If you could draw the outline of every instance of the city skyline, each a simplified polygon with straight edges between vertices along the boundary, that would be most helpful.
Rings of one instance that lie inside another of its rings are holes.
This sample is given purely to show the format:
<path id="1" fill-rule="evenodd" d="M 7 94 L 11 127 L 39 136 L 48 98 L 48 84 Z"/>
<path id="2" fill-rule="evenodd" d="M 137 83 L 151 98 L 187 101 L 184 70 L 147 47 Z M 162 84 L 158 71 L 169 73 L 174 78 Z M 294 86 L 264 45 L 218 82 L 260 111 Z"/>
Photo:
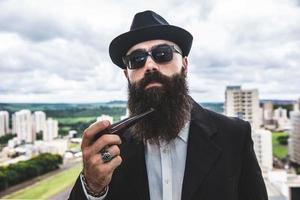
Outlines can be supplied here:
<path id="1" fill-rule="evenodd" d="M 127 81 L 120 69 L 112 64 L 108 54 L 108 45 L 114 37 L 129 30 L 130 24 L 134 14 L 140 11 L 151 9 L 163 15 L 170 23 L 184 28 L 192 33 L 194 40 L 189 60 L 188 81 L 191 96 L 198 102 L 223 102 L 225 88 L 229 85 L 241 85 L 246 89 L 259 89 L 261 99 L 297 100 L 300 96 L 300 87 L 297 83 L 300 75 L 300 30 L 299 26 L 300 18 L 300 4 L 297 0 L 265 1 L 228 0 L 194 1 L 183 2 L 176 0 L 143 2 L 143 5 L 134 0 L 118 1 L 58 1 L 6 0 L 0 2 L 0 75 L 0 102 L 23 103 L 80 103 L 103 102 L 127 99 Z"/>
<path id="2" fill-rule="evenodd" d="M 300 176 L 297 168 L 294 168 L 294 164 L 299 163 L 299 146 L 298 142 L 299 134 L 299 111 L 300 99 L 293 103 L 293 109 L 289 110 L 290 116 L 288 118 L 288 110 L 281 107 L 275 108 L 272 102 L 265 101 L 259 107 L 259 91 L 256 89 L 250 90 L 246 90 L 239 86 L 228 86 L 225 92 L 226 98 L 224 105 L 225 115 L 239 118 L 248 121 L 251 125 L 251 134 L 253 142 L 254 151 L 256 155 L 258 163 L 261 168 L 270 199 L 288 199 L 292 187 L 299 188 L 300 184 Z M 8 117 L 12 118 L 12 129 L 7 133 L 1 134 L 8 135 L 16 132 L 16 136 L 8 141 L 6 146 L 2 150 L 0 158 L 0 164 L 5 165 L 13 163 L 17 164 L 21 160 L 25 161 L 42 152 L 58 153 L 68 160 L 75 160 L 82 155 L 80 151 L 79 144 L 81 140 L 76 133 L 84 131 L 77 129 L 86 122 L 81 121 L 84 117 L 81 109 L 77 110 L 82 115 L 70 115 L 61 116 L 62 110 L 56 110 L 56 116 L 53 112 L 51 118 L 47 117 L 45 111 L 31 111 L 29 108 L 16 111 L 9 116 L 7 111 L 0 111 L 0 131 L 6 129 Z M 95 121 L 107 119 L 113 124 L 114 115 L 102 114 L 89 119 Z M 64 133 L 58 133 L 58 129 L 68 131 Z M 66 107 L 62 107 L 59 104 L 60 109 L 70 110 Z M 58 126 L 59 120 L 65 125 Z M 120 115 L 120 119 L 126 117 Z M 73 123 L 69 120 L 73 117 Z M 74 114 L 73 110 L 69 111 Z M 94 109 L 90 106 L 89 109 Z M 73 126 L 79 123 L 80 125 Z M 76 108 L 75 104 L 72 105 Z"/>

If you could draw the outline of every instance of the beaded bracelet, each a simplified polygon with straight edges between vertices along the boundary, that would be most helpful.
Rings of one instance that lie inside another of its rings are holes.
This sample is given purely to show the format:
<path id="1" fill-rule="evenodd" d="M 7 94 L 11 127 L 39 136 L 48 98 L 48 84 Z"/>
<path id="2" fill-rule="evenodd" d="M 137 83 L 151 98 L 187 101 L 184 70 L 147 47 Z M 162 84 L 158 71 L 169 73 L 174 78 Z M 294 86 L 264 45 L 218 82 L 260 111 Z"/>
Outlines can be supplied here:
<path id="1" fill-rule="evenodd" d="M 107 187 L 104 187 L 106 188 L 102 191 L 98 192 L 94 192 L 90 189 L 88 185 L 85 177 L 83 172 L 81 172 L 82 176 L 83 183 L 88 194 L 89 195 L 97 198 L 101 197 L 106 193 L 107 189 Z"/>

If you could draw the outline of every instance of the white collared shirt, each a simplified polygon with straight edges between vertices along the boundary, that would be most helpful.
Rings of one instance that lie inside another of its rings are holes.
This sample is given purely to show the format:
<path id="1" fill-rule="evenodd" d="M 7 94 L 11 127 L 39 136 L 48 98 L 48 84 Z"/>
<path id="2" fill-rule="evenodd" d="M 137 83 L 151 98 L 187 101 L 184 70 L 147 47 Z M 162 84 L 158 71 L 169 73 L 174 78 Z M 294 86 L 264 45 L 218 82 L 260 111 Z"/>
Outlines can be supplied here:
<path id="1" fill-rule="evenodd" d="M 182 186 L 184 175 L 187 151 L 187 146 L 190 121 L 188 121 L 175 139 L 168 143 L 164 141 L 160 141 L 159 144 L 150 144 L 148 141 L 145 145 L 145 156 L 148 179 L 150 198 L 150 200 L 181 200 Z M 98 198 L 93 197 L 87 194 L 86 190 L 83 183 L 82 184 L 83 189 L 86 196 L 89 200 L 103 200 L 107 193 L 103 196 Z M 81 181 L 82 183 L 82 176 Z"/>
<path id="2" fill-rule="evenodd" d="M 181 200 L 182 184 L 184 175 L 186 158 L 189 126 L 189 121 L 180 132 L 178 136 L 175 139 L 168 143 L 162 141 L 158 144 L 150 144 L 147 142 L 145 150 L 145 156 L 149 187 L 150 199 L 153 200 Z"/>

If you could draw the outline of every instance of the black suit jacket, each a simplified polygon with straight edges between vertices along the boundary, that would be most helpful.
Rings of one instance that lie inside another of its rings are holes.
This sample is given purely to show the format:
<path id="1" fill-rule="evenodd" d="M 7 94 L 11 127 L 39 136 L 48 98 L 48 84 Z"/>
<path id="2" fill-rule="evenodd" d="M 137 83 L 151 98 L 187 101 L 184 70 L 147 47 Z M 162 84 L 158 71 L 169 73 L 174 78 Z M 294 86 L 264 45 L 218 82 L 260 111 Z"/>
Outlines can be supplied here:
<path id="1" fill-rule="evenodd" d="M 181 200 L 268 200 L 266 189 L 256 157 L 253 148 L 253 143 L 251 137 L 251 128 L 248 122 L 235 118 L 230 118 L 205 109 L 194 102 L 191 117 L 185 170 Z M 106 199 L 117 200 L 150 200 L 147 174 L 145 162 L 144 147 L 143 143 L 135 141 L 128 132 L 122 139 L 121 151 L 122 163 L 115 171 L 109 186 L 109 191 Z M 86 199 L 79 179 L 78 178 L 71 192 L 70 199 Z"/>

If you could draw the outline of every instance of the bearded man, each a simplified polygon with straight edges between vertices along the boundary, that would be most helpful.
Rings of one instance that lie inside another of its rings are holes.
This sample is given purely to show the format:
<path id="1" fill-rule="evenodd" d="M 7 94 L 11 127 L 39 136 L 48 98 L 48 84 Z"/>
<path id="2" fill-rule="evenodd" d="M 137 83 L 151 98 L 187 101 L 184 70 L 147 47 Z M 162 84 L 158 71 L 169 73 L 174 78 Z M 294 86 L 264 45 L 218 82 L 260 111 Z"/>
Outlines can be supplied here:
<path id="1" fill-rule="evenodd" d="M 139 122 L 121 136 L 106 133 L 94 142 L 93 139 L 96 133 L 104 129 L 110 124 L 106 121 L 96 122 L 84 131 L 82 143 L 83 161 L 83 169 L 70 194 L 70 199 L 78 199 L 145 200 L 264 200 L 268 199 L 262 175 L 253 150 L 253 143 L 251 137 L 251 128 L 248 122 L 235 118 L 230 118 L 205 109 L 196 103 L 188 94 L 186 79 L 188 68 L 188 57 L 192 44 L 192 35 L 187 31 L 179 27 L 171 25 L 163 18 L 153 11 L 144 11 L 135 15 L 129 32 L 120 35 L 111 42 L 109 49 L 110 56 L 113 62 L 123 70 L 128 82 L 128 108 L 132 116 L 143 113 L 151 108 L 156 109 L 153 114 Z"/>

